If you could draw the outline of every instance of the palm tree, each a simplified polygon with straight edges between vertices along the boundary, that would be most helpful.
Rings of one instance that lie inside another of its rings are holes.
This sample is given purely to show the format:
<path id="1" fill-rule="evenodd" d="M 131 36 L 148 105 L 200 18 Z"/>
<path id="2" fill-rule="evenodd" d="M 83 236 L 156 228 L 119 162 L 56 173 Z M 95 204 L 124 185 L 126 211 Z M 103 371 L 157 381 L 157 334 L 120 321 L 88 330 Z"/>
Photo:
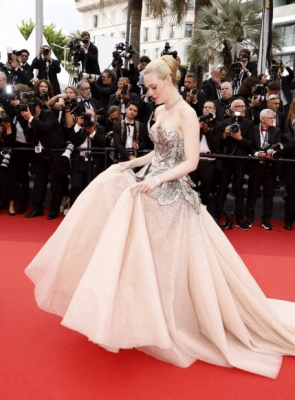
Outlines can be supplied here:
<path id="1" fill-rule="evenodd" d="M 237 56 L 242 48 L 251 48 L 253 54 L 257 54 L 259 45 L 261 24 L 262 0 L 253 1 L 231 0 L 211 0 L 210 5 L 201 7 L 197 14 L 197 23 L 194 29 L 192 38 L 187 46 L 187 50 L 188 58 L 193 62 L 202 66 L 207 69 L 209 64 L 222 63 L 230 72 L 231 68 L 231 63 Z M 281 50 L 283 43 L 281 32 L 279 29 L 273 28 L 272 37 L 273 49 Z"/>

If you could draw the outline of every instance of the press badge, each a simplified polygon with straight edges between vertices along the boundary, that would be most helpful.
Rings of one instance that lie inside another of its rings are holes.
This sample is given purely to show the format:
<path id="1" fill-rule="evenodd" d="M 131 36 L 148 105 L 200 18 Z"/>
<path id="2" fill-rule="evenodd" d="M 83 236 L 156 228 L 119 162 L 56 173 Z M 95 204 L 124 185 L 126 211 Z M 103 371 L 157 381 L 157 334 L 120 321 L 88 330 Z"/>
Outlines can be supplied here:
<path id="1" fill-rule="evenodd" d="M 41 153 L 42 151 L 42 147 L 40 146 L 35 146 L 35 153 Z"/>

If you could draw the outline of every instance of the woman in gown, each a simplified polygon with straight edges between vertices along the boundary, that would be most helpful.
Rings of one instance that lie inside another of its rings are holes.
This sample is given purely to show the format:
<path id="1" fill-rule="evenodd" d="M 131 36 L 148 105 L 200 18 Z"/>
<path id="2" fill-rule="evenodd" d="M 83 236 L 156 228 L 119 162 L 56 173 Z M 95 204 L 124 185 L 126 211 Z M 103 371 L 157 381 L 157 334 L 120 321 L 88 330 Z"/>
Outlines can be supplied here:
<path id="1" fill-rule="evenodd" d="M 79 197 L 65 219 L 27 268 L 26 273 L 35 284 L 35 297 L 40 308 L 62 316 L 62 325 L 86 335 L 91 341 L 115 353 L 121 349 L 136 348 L 159 359 L 186 368 L 198 359 L 222 366 L 239 368 L 273 378 L 278 374 L 283 354 L 295 355 L 295 304 L 284 301 L 267 299 L 227 239 L 199 200 L 188 174 L 196 168 L 198 160 L 198 121 L 194 110 L 180 97 L 176 87 L 177 64 L 171 55 L 149 63 L 145 70 L 145 85 L 158 104 L 165 103 L 156 110 L 156 121 L 149 133 L 156 149 L 145 156 L 113 166 L 97 177 Z M 144 166 L 136 175 L 131 169 Z"/>

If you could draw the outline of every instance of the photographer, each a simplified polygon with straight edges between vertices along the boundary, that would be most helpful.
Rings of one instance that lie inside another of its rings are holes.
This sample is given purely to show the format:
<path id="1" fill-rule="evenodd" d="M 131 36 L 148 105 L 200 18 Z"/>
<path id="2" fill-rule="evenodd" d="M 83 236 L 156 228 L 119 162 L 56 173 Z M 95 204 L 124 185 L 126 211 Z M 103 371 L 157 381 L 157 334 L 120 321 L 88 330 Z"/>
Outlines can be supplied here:
<path id="1" fill-rule="evenodd" d="M 206 93 L 207 99 L 208 100 L 217 100 L 221 97 L 220 88 L 221 83 L 220 70 L 218 67 L 214 67 L 211 72 L 211 76 L 208 80 L 204 80 L 202 86 L 202 90 Z"/>
<path id="2" fill-rule="evenodd" d="M 32 82 L 33 80 L 36 84 L 36 82 L 41 79 L 46 79 L 52 84 L 54 92 L 54 96 L 60 93 L 60 88 L 58 79 L 57 74 L 61 72 L 60 62 L 58 60 L 52 59 L 51 54 L 51 49 L 48 45 L 43 45 L 40 49 L 37 57 L 35 57 L 32 63 L 32 68 L 38 70 L 38 74 L 37 78 L 33 78 Z"/>
<path id="3" fill-rule="evenodd" d="M 263 109 L 260 114 L 260 124 L 255 126 L 254 127 L 254 136 L 253 136 L 251 153 L 252 155 L 261 159 L 261 162 L 251 162 L 249 166 L 249 172 L 248 191 L 245 214 L 247 218 L 246 223 L 250 229 L 251 226 L 255 217 L 255 208 L 257 196 L 261 185 L 263 185 L 263 213 L 261 226 L 267 230 L 272 230 L 272 226 L 269 221 L 272 215 L 273 203 L 273 199 L 277 176 L 279 171 L 279 167 L 278 163 L 271 163 L 271 157 L 267 152 L 268 148 L 281 141 L 281 130 L 273 125 L 275 117 L 274 112 L 270 109 Z"/>
<path id="4" fill-rule="evenodd" d="M 220 122 L 216 121 L 215 116 L 216 111 L 214 103 L 211 101 L 206 101 L 203 110 L 203 115 L 199 117 L 200 125 L 200 153 L 205 153 L 212 154 L 210 153 L 220 154 L 221 152 L 220 146 L 223 138 L 223 132 L 224 128 L 222 127 Z M 198 181 L 200 181 L 200 195 L 202 202 L 205 206 L 209 206 L 209 192 L 216 173 L 216 169 L 221 170 L 222 168 L 222 163 L 221 159 L 207 158 L 202 156 L 200 157 L 198 167 L 191 175 L 193 181 L 198 187 Z M 213 210 L 208 210 L 212 215 Z"/>
<path id="5" fill-rule="evenodd" d="M 51 84 L 48 80 L 44 79 L 40 79 L 34 86 L 33 90 L 36 94 L 36 98 L 37 97 L 42 101 L 43 107 L 44 108 L 46 109 L 50 109 L 49 102 L 49 101 L 54 95 L 53 88 Z"/>
<path id="6" fill-rule="evenodd" d="M 22 105 L 21 114 L 27 122 L 27 130 L 28 128 L 27 140 L 29 136 L 37 145 L 36 148 L 35 169 L 35 175 L 33 193 L 33 209 L 31 213 L 25 215 L 26 218 L 32 218 L 43 215 L 43 205 L 47 189 L 48 177 L 50 175 L 51 190 L 52 196 L 50 204 L 50 211 L 47 219 L 51 220 L 58 217 L 62 198 L 62 178 L 59 170 L 61 153 L 47 150 L 48 149 L 60 149 L 64 148 L 65 143 L 62 129 L 55 114 L 50 110 L 42 109 L 42 101 L 37 98 L 32 102 Z"/>
<path id="7" fill-rule="evenodd" d="M 130 82 L 128 78 L 122 77 L 118 79 L 118 85 L 117 83 L 118 88 L 115 94 L 111 95 L 110 100 L 109 106 L 114 105 L 119 105 L 122 113 L 125 114 L 125 109 L 130 100 L 139 103 L 140 99 L 138 95 L 134 93 L 130 93 Z"/>
<path id="8" fill-rule="evenodd" d="M 232 103 L 234 99 L 233 94 L 233 90 L 232 86 L 230 82 L 223 82 L 221 85 L 221 98 L 218 100 L 214 101 L 214 104 L 216 108 L 216 120 L 221 122 L 228 118 L 230 118 L 232 115 L 230 108 Z"/>
<path id="9" fill-rule="evenodd" d="M 243 220 L 244 216 L 244 206 L 243 191 L 244 177 L 248 166 L 246 160 L 234 159 L 225 159 L 223 162 L 223 167 L 220 184 L 217 193 L 215 213 L 215 219 L 218 224 L 221 217 L 228 190 L 228 187 L 232 178 L 232 191 L 235 198 L 235 206 L 236 226 L 244 230 L 248 230 L 249 228 Z M 245 118 L 246 105 L 242 99 L 237 99 L 232 102 L 231 106 L 234 116 L 222 122 L 222 126 L 224 130 L 222 144 L 223 154 L 241 156 L 247 156 L 252 146 L 253 136 L 253 126 L 252 122 Z M 225 225 L 224 229 L 231 229 L 231 227 L 226 227 Z"/>
<path id="10" fill-rule="evenodd" d="M 79 59 L 82 63 L 82 71 L 88 74 L 94 74 L 99 75 L 100 73 L 100 68 L 98 62 L 98 50 L 96 46 L 90 41 L 90 36 L 89 32 L 85 31 L 84 30 L 81 34 L 81 40 L 84 44 L 80 46 L 80 55 Z"/>
<path id="11" fill-rule="evenodd" d="M 125 43 L 120 43 L 116 45 L 116 49 L 113 53 L 113 57 L 112 64 L 113 70 L 116 74 L 116 85 L 119 77 L 128 77 L 132 85 L 137 84 L 140 76 L 140 72 L 138 68 L 135 68 L 134 64 L 132 60 L 132 56 L 134 52 L 131 45 L 126 47 Z M 129 69 L 123 67 L 123 58 L 129 61 Z M 147 63 L 147 60 L 143 61 Z M 137 89 L 134 90 L 137 92 Z"/>
<path id="12" fill-rule="evenodd" d="M 86 109 L 86 112 L 80 116 L 76 116 L 75 119 L 76 123 L 74 127 L 70 132 L 70 141 L 78 147 L 86 149 L 79 152 L 73 152 L 71 156 L 72 165 L 71 172 L 71 187 L 69 193 L 71 207 L 77 198 L 89 183 L 88 178 L 88 162 L 90 157 L 91 167 L 91 180 L 95 178 L 98 174 L 102 172 L 104 168 L 104 155 L 89 154 L 86 150 L 92 147 L 105 147 L 105 129 L 97 124 L 95 112 L 91 109 Z"/>
<path id="13" fill-rule="evenodd" d="M 9 216 L 15 216 L 14 204 L 16 193 L 16 185 L 14 165 L 14 156 L 10 150 L 6 150 L 7 147 L 14 147 L 16 136 L 16 131 L 15 126 L 7 115 L 2 107 L 0 107 L 0 202 L 2 206 L 8 203 L 9 205 Z"/>
<path id="14" fill-rule="evenodd" d="M 184 91 L 180 93 L 185 101 L 195 110 L 198 116 L 201 116 L 202 114 L 203 107 L 206 100 L 206 94 L 202 91 L 197 89 L 197 76 L 193 73 L 188 73 L 185 78 L 184 85 L 185 90 Z"/>
<path id="15" fill-rule="evenodd" d="M 9 70 L 6 68 L 7 73 L 8 83 L 13 85 L 18 84 L 24 84 L 29 85 L 30 81 L 33 77 L 33 71 L 32 67 L 27 64 L 23 64 L 22 61 L 25 57 L 25 54 L 29 53 L 25 50 L 23 50 L 9 55 L 6 65 L 10 66 Z"/>
<path id="16" fill-rule="evenodd" d="M 282 131 L 280 132 L 285 132 L 285 129 L 286 117 L 284 113 L 279 111 L 280 105 L 281 105 L 281 101 L 278 95 L 273 94 L 268 97 L 266 97 L 266 103 L 267 109 L 269 109 L 273 112 L 275 117 L 273 121 L 273 126 L 279 127 L 278 128 Z M 254 117 L 253 122 L 254 126 L 258 124 L 260 119 L 260 112 L 257 112 Z"/>
<path id="17" fill-rule="evenodd" d="M 117 77 L 115 72 L 113 70 L 105 69 L 102 73 L 100 81 L 96 81 L 92 78 L 88 79 L 93 97 L 97 100 L 98 104 L 97 109 L 103 108 L 106 112 L 110 101 L 111 94 L 115 94 L 117 89 L 116 84 Z"/>
<path id="18" fill-rule="evenodd" d="M 34 148 L 34 140 L 30 141 L 26 136 L 27 130 L 27 121 L 23 118 L 19 109 L 20 105 L 27 101 L 23 96 L 33 96 L 30 98 L 35 98 L 33 92 L 30 92 L 30 88 L 27 85 L 19 84 L 14 87 L 20 93 L 19 100 L 16 98 L 10 101 L 12 108 L 10 113 L 10 117 L 16 128 L 16 138 L 14 147 L 19 148 L 25 148 L 29 151 L 16 151 L 13 155 L 13 159 L 15 167 L 15 175 L 18 188 L 18 208 L 16 212 L 17 214 L 21 214 L 25 213 L 29 197 L 29 168 L 31 161 L 33 152 L 28 150 Z"/>
<path id="19" fill-rule="evenodd" d="M 240 84 L 242 84 L 243 80 L 251 76 L 257 77 L 257 62 L 250 62 L 250 51 L 247 49 L 242 49 L 239 53 L 238 60 L 240 63 Z"/>
<path id="20" fill-rule="evenodd" d="M 290 103 L 292 102 L 292 98 L 293 98 L 290 86 L 292 81 L 294 77 L 294 73 L 292 69 L 285 64 L 283 63 L 282 59 L 279 58 L 275 60 L 276 62 L 279 66 L 277 72 L 277 79 L 280 83 L 280 97 L 282 101 L 284 111 L 285 115 L 287 115 L 289 111 Z M 285 70 L 287 71 L 288 75 L 286 75 L 282 76 Z"/>
<path id="21" fill-rule="evenodd" d="M 114 129 L 113 133 L 114 141 L 114 146 L 117 152 L 119 153 L 118 156 L 122 161 L 126 161 L 131 160 L 137 157 L 136 150 L 140 150 L 145 149 L 146 145 L 146 133 L 145 128 L 141 122 L 135 120 L 138 114 L 139 106 L 137 103 L 131 102 L 127 104 L 125 119 L 121 121 L 114 124 Z M 132 149 L 135 150 L 131 152 L 127 149 Z"/>

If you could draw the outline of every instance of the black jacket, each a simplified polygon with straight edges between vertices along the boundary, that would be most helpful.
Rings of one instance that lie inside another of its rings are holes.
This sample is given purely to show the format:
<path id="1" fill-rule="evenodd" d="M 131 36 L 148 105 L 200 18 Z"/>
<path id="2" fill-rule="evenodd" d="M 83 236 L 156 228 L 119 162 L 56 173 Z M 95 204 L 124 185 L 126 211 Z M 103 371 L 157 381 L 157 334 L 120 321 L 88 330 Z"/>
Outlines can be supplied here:
<path id="1" fill-rule="evenodd" d="M 291 159 L 295 160 L 295 135 L 294 131 L 290 132 L 282 135 L 282 142 L 284 146 L 283 154 L 283 158 Z M 281 164 L 281 168 L 279 176 L 280 180 L 281 180 L 286 183 L 290 183 L 295 181 L 295 162 L 290 163 L 286 162 L 282 162 Z"/>
<path id="2" fill-rule="evenodd" d="M 221 149 L 221 145 L 223 138 L 223 134 L 224 128 L 221 123 L 215 120 L 213 120 L 212 122 L 211 120 L 211 125 L 210 129 L 205 132 L 203 128 L 200 129 L 200 142 L 204 134 L 205 135 L 207 142 L 209 148 L 211 153 L 220 154 L 222 153 Z M 215 162 L 218 169 L 222 169 L 222 160 L 218 157 Z"/>
<path id="3" fill-rule="evenodd" d="M 54 91 L 54 95 L 60 94 L 60 87 L 57 75 L 61 71 L 60 62 L 57 60 L 53 60 L 48 66 L 48 61 L 40 57 L 41 58 L 35 57 L 32 63 L 32 68 L 34 69 L 38 69 L 38 74 L 37 78 L 40 79 L 45 79 L 49 80 L 53 87 Z"/>
<path id="4" fill-rule="evenodd" d="M 207 99 L 206 94 L 202 90 L 198 90 L 197 95 L 197 100 L 196 104 L 190 103 L 190 105 L 196 112 L 199 118 L 203 113 L 203 108 L 205 103 Z M 187 92 L 188 91 L 184 91 L 180 93 L 182 96 L 184 100 L 186 100 Z"/>
<path id="5" fill-rule="evenodd" d="M 123 134 L 122 136 L 121 122 L 122 121 L 115 123 L 113 126 L 113 132 L 114 146 L 117 152 L 120 153 L 124 161 L 125 161 L 129 160 L 130 154 L 128 150 L 125 147 L 126 142 L 127 138 L 127 128 L 125 120 L 124 123 L 124 127 Z M 146 135 L 146 131 L 143 124 L 139 121 L 139 142 L 138 140 L 139 149 L 137 150 L 141 150 L 146 148 L 147 139 Z M 132 141 L 136 140 L 136 130 L 135 125 L 133 131 L 133 136 Z"/>
<path id="6" fill-rule="evenodd" d="M 133 93 L 130 92 L 128 101 L 124 101 L 126 107 L 130 101 L 133 101 L 139 104 L 140 100 L 140 98 L 137 94 Z M 120 107 L 121 102 L 117 99 L 116 98 L 116 94 L 112 94 L 110 97 L 110 101 L 108 106 L 114 105 L 118 105 Z"/>
<path id="7" fill-rule="evenodd" d="M 288 103 L 291 103 L 292 101 L 292 94 L 290 88 L 291 83 L 294 77 L 294 73 L 292 69 L 290 67 L 286 67 L 287 72 L 288 70 L 288 75 L 284 76 L 282 76 L 281 83 L 281 88 Z"/>
<path id="8" fill-rule="evenodd" d="M 202 90 L 206 93 L 207 99 L 208 100 L 218 100 L 217 87 L 216 83 L 214 82 L 212 78 L 208 78 L 210 79 L 203 81 L 202 88 Z"/>
<path id="9" fill-rule="evenodd" d="M 80 54 L 80 60 L 82 63 L 82 71 L 88 74 L 95 74 L 99 75 L 100 73 L 100 69 L 98 61 L 98 50 L 96 46 L 91 42 L 90 43 L 86 54 L 82 52 Z"/>
<path id="10" fill-rule="evenodd" d="M 117 89 L 116 83 L 112 83 L 108 85 L 104 86 L 102 86 L 98 85 L 96 81 L 90 83 L 92 96 L 97 100 L 98 104 L 98 109 L 102 108 L 106 111 L 107 111 L 110 100 L 111 95 L 115 93 L 116 93 Z"/>

